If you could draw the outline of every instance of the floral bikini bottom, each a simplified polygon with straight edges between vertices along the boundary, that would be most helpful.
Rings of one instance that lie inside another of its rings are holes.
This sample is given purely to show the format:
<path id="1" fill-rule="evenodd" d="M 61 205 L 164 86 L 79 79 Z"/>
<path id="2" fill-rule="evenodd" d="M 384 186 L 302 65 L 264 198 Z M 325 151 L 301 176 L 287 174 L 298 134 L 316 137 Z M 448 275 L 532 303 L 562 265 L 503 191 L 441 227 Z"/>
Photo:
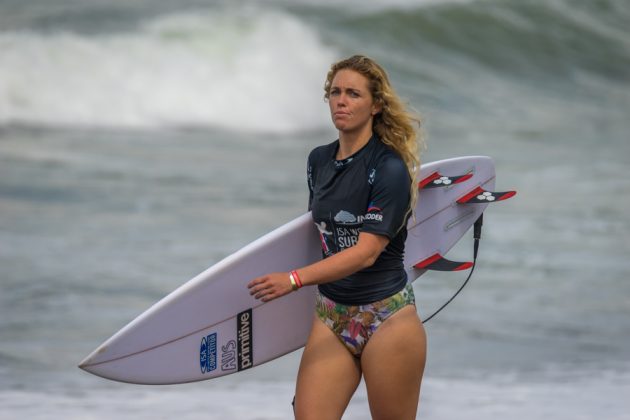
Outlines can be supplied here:
<path id="1" fill-rule="evenodd" d="M 415 305 L 415 298 L 412 286 L 409 282 L 400 292 L 385 299 L 365 305 L 351 306 L 337 303 L 317 293 L 316 302 L 316 313 L 319 319 L 330 328 L 355 357 L 360 357 L 363 350 L 369 339 L 383 322 L 397 311 L 408 305 Z"/>

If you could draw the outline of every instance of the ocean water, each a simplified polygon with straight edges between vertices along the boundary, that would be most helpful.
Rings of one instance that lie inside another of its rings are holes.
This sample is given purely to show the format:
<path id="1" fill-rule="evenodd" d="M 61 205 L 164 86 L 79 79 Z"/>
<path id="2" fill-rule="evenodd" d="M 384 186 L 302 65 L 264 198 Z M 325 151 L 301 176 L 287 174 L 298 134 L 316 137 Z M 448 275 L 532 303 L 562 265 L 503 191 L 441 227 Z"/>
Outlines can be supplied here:
<path id="1" fill-rule="evenodd" d="M 254 239 L 306 211 L 305 157 L 310 149 L 335 138 L 322 97 L 324 77 L 330 62 L 358 51 L 374 57 L 386 67 L 397 90 L 424 118 L 428 144 L 423 161 L 473 154 L 493 156 L 497 166 L 497 190 L 517 189 L 517 197 L 487 209 L 477 269 L 469 286 L 448 308 L 427 324 L 429 351 L 418 419 L 629 419 L 630 367 L 630 179 L 626 174 L 630 161 L 630 4 L 624 0 L 446 0 L 346 1 L 224 1 L 0 0 L 0 418 L 71 419 L 147 418 L 289 419 L 300 350 L 248 372 L 194 384 L 155 387 L 113 383 L 79 370 L 76 365 L 100 343 L 177 286 Z M 462 274 L 427 273 L 414 284 L 420 315 L 426 317 L 452 294 L 464 279 Z M 344 419 L 370 418 L 363 385 L 351 403 Z M 466 238 L 448 255 L 454 259 L 470 259 L 472 239 Z"/>

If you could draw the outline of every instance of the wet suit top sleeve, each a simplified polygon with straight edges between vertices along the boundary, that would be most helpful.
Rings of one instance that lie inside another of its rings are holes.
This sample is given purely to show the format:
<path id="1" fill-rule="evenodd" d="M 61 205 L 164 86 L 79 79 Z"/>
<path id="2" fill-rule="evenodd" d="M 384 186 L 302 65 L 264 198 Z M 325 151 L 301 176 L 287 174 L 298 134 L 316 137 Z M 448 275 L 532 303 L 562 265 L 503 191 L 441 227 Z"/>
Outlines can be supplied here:
<path id="1" fill-rule="evenodd" d="M 368 181 L 372 185 L 369 197 L 369 202 L 361 231 L 365 232 L 384 235 L 393 240 L 401 229 L 406 228 L 406 216 L 409 209 L 410 191 L 410 181 L 407 169 L 403 161 L 395 157 L 389 157 L 381 161 L 369 174 Z"/>

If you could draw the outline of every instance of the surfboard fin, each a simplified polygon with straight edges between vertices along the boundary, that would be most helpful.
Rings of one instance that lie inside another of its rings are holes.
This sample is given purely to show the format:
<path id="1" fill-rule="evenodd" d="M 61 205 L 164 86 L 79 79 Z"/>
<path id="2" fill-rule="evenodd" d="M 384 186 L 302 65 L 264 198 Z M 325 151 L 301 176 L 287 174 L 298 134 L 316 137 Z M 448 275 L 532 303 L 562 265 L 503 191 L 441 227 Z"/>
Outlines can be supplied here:
<path id="1" fill-rule="evenodd" d="M 427 270 L 444 271 L 460 271 L 468 269 L 473 266 L 473 262 L 458 262 L 449 260 L 441 256 L 441 254 L 437 253 L 421 261 L 414 265 L 414 268 Z"/>
<path id="2" fill-rule="evenodd" d="M 501 201 L 508 199 L 516 195 L 516 191 L 496 192 L 490 192 L 485 190 L 481 187 L 478 187 L 473 190 L 456 201 L 460 204 L 483 203 L 489 203 Z"/>
<path id="3" fill-rule="evenodd" d="M 450 177 L 448 176 L 444 176 L 438 172 L 435 172 L 430 175 L 419 182 L 418 187 L 419 189 L 428 188 L 444 187 L 460 183 L 469 179 L 474 175 L 470 173 L 463 175 Z"/>

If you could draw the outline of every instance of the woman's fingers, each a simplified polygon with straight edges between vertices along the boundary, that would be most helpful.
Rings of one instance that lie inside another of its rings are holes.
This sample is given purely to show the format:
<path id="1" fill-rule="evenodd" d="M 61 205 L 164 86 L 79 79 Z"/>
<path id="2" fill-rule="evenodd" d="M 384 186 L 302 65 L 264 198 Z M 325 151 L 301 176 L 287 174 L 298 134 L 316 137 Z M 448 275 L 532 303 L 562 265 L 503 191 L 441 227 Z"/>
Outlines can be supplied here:
<path id="1" fill-rule="evenodd" d="M 248 285 L 250 295 L 256 295 L 267 288 L 268 287 L 267 283 L 263 280 L 257 282 L 258 278 Z"/>
<path id="2" fill-rule="evenodd" d="M 264 283 L 268 276 L 263 276 L 254 279 L 248 283 L 247 287 L 251 290 L 251 289 L 256 288 L 257 285 Z"/>
<path id="3" fill-rule="evenodd" d="M 251 281 L 248 285 L 249 290 L 250 294 L 256 298 L 265 302 L 271 300 L 273 297 L 273 284 L 269 275 L 259 277 Z"/>
<path id="4" fill-rule="evenodd" d="M 247 287 L 249 288 L 251 296 L 252 295 L 253 295 L 259 292 L 259 291 L 264 290 L 270 287 L 271 286 L 269 282 L 269 277 L 268 275 L 266 276 L 258 277 L 250 282 Z"/>
<path id="5" fill-rule="evenodd" d="M 266 302 L 282 296 L 288 293 L 292 290 L 288 277 L 288 273 L 272 273 L 252 280 L 247 286 L 251 295 L 260 300 Z"/>

